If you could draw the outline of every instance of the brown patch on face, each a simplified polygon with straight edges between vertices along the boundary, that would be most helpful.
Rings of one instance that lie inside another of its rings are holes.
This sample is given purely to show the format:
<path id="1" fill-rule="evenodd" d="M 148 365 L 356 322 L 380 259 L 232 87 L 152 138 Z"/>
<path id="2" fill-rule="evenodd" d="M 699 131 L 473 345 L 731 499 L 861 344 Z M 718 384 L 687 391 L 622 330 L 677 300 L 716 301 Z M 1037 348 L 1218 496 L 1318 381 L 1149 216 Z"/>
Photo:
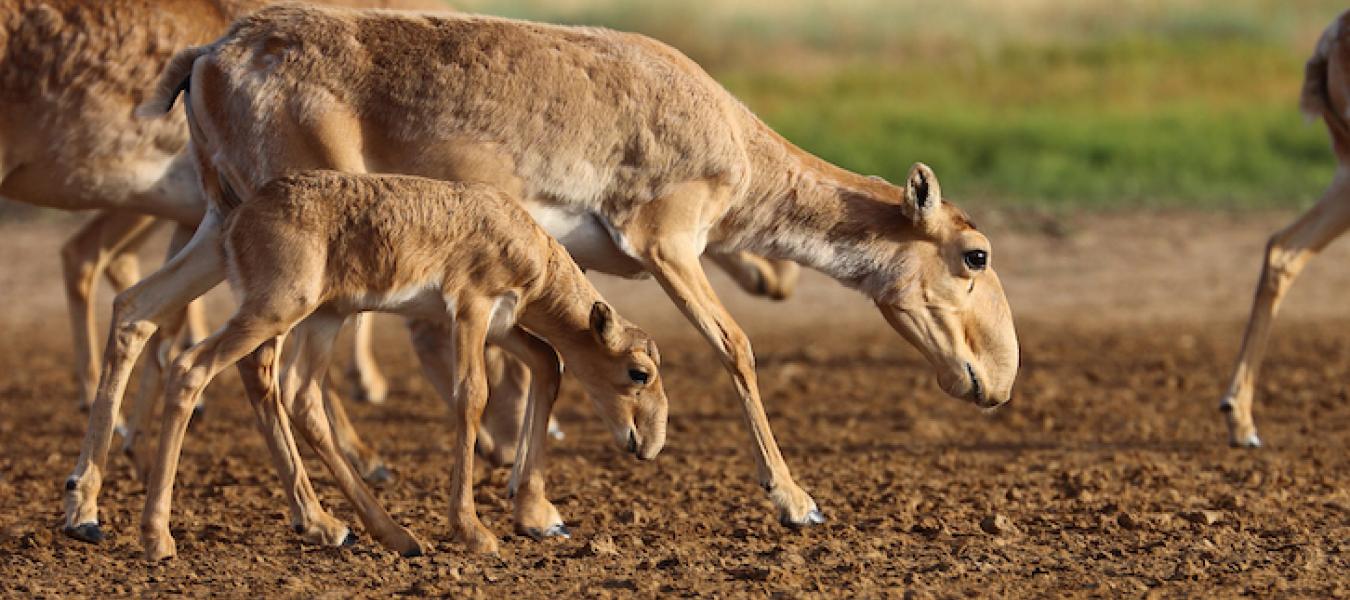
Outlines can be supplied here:
<path id="1" fill-rule="evenodd" d="M 952 220 L 958 231 L 973 230 L 978 230 L 976 225 L 965 211 L 958 207 L 948 204 L 951 208 L 952 212 Z"/>

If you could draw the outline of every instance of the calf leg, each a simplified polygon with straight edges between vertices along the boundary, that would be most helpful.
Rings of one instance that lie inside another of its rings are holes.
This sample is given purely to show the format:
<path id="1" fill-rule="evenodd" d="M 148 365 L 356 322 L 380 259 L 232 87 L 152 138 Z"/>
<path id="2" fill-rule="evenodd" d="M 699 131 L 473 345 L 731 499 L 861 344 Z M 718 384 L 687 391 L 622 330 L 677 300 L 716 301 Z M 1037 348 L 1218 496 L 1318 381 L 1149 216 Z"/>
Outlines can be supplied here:
<path id="1" fill-rule="evenodd" d="M 348 417 L 341 398 L 323 376 L 320 381 L 323 391 L 323 405 L 328 417 L 337 446 L 368 483 L 379 485 L 393 481 L 394 475 L 377 452 L 360 438 Z M 311 356 L 317 356 L 305 347 L 309 342 L 309 336 L 298 336 L 286 373 L 286 383 L 283 387 L 283 394 L 289 407 L 296 393 L 306 385 L 301 373 L 310 372 L 311 368 L 307 363 Z"/>
<path id="2" fill-rule="evenodd" d="M 298 319 L 280 317 L 277 310 L 252 310 L 246 303 L 221 331 L 186 352 L 175 361 L 167 388 L 159 447 L 153 469 L 147 483 L 147 496 L 141 524 L 143 546 L 147 560 L 158 560 L 175 555 L 175 545 L 168 526 L 171 509 L 172 489 L 182 444 L 192 409 L 205 386 L 224 368 L 236 363 L 262 345 L 285 332 Z M 270 394 L 256 409 L 266 428 L 287 429 L 286 413 L 277 394 Z M 287 451 L 298 457 L 293 440 L 288 440 Z M 272 364 L 276 359 L 262 356 L 259 363 Z M 297 461 L 296 472 L 303 474 L 302 466 Z M 268 354 L 275 355 L 275 347 Z"/>
<path id="3" fill-rule="evenodd" d="M 331 424 L 337 446 L 346 458 L 361 475 L 363 480 L 373 485 L 385 485 L 394 481 L 396 476 L 376 450 L 364 442 L 349 419 L 342 399 L 333 386 L 324 382 L 323 407 Z"/>
<path id="4" fill-rule="evenodd" d="M 517 459 L 517 440 L 521 432 L 526 413 L 529 387 L 532 380 L 531 371 L 523 361 L 490 342 L 485 351 L 485 361 L 490 389 L 488 403 L 484 412 L 482 425 L 477 439 L 476 452 L 490 469 L 510 465 Z"/>
<path id="5" fill-rule="evenodd" d="M 334 517 L 323 508 L 305 472 L 302 460 L 290 429 L 283 420 L 274 416 L 266 407 L 273 405 L 279 392 L 275 384 L 277 355 L 281 349 L 283 340 L 279 337 L 265 343 L 255 351 L 239 361 L 238 370 L 256 417 L 259 428 L 267 443 L 274 467 L 283 485 L 291 513 L 291 528 L 307 542 L 327 546 L 346 546 L 355 543 L 355 536 L 343 522 Z"/>
<path id="6" fill-rule="evenodd" d="M 550 537 L 571 537 L 556 507 L 547 498 L 543 473 L 545 466 L 549 422 L 560 384 L 560 362 L 553 348 L 541 340 L 517 327 L 513 327 L 499 343 L 526 364 L 535 376 L 531 379 L 528 400 L 516 449 L 516 457 L 509 485 L 509 494 L 515 498 L 515 519 L 517 532 L 539 539 Z"/>
<path id="7" fill-rule="evenodd" d="M 1264 356 L 1272 323 L 1282 300 L 1297 276 L 1311 258 L 1350 226 L 1350 173 L 1341 170 L 1321 200 L 1289 226 L 1273 235 L 1268 244 L 1250 318 L 1246 328 L 1242 345 L 1228 390 L 1220 402 L 1220 409 L 1226 413 L 1230 444 L 1237 447 L 1259 447 L 1261 443 L 1256 430 L 1251 412 L 1257 374 Z"/>
<path id="8" fill-rule="evenodd" d="M 382 544 L 406 557 L 419 556 L 423 553 L 422 544 L 405 528 L 395 522 L 362 481 L 357 473 L 334 444 L 332 429 L 323 407 L 323 387 L 332 354 L 332 347 L 343 321 L 340 316 L 329 313 L 314 314 L 297 328 L 296 333 L 304 342 L 297 346 L 310 355 L 300 362 L 305 368 L 298 375 L 300 386 L 290 407 L 292 417 L 302 434 L 331 472 L 342 492 L 355 507 L 364 525 Z"/>
<path id="9" fill-rule="evenodd" d="M 450 512 L 450 518 L 455 537 L 471 551 L 493 553 L 498 550 L 498 540 L 480 521 L 475 510 L 473 496 L 473 464 L 478 426 L 488 393 L 483 353 L 491 307 L 471 305 L 460 307 L 452 328 L 422 320 L 410 321 L 415 349 L 426 375 L 446 400 L 450 409 L 452 432 L 451 452 L 453 457 Z"/>

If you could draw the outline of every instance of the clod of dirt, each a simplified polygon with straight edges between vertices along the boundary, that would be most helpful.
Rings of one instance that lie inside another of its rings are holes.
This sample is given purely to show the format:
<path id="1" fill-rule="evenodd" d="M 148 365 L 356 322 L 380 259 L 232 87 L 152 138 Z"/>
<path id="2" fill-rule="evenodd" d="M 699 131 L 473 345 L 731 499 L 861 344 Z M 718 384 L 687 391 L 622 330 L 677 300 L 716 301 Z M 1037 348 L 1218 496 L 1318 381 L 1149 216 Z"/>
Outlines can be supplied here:
<path id="1" fill-rule="evenodd" d="M 923 516 L 911 528 L 911 532 L 931 538 L 940 536 L 947 531 L 946 524 L 939 518 L 932 516 Z"/>
<path id="2" fill-rule="evenodd" d="M 645 520 L 644 516 L 639 510 L 633 509 L 625 509 L 619 511 L 616 515 L 617 521 L 624 524 L 637 525 L 642 524 Z"/>
<path id="3" fill-rule="evenodd" d="M 1220 511 L 1204 510 L 1198 510 L 1194 511 L 1183 511 L 1177 515 L 1187 521 L 1198 525 L 1207 526 L 1214 525 L 1222 520 L 1223 515 Z"/>
<path id="4" fill-rule="evenodd" d="M 980 528 L 986 533 L 992 535 L 1014 535 L 1018 532 L 1015 526 L 1007 516 L 1000 514 L 996 514 L 985 517 L 980 523 Z"/>
<path id="5" fill-rule="evenodd" d="M 1122 528 L 1128 530 L 1135 530 L 1140 528 L 1142 524 L 1138 517 L 1129 512 L 1122 512 L 1117 515 L 1116 520 L 1117 524 Z"/>
<path id="6" fill-rule="evenodd" d="M 612 537 L 607 534 L 598 534 L 578 550 L 576 554 L 577 557 L 589 557 L 596 556 L 615 555 L 619 554 L 619 550 Z"/>

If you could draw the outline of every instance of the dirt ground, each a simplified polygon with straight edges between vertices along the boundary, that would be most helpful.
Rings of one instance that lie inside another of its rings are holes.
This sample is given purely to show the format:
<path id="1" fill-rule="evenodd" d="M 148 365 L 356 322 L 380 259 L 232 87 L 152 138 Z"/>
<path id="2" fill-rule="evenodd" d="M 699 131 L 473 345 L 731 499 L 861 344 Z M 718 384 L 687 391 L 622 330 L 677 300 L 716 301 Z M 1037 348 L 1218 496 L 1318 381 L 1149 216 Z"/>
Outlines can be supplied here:
<path id="1" fill-rule="evenodd" d="M 726 375 L 652 282 L 601 281 L 609 299 L 660 339 L 672 421 L 668 447 L 655 462 L 637 463 L 614 446 L 574 384 L 568 383 L 558 412 L 568 437 L 554 445 L 549 485 L 574 537 L 541 543 L 513 535 L 503 471 L 478 486 L 479 514 L 503 538 L 500 556 L 469 556 L 450 541 L 447 528 L 448 432 L 443 406 L 417 371 L 398 321 L 383 320 L 378 351 L 394 387 L 386 407 L 352 406 L 354 420 L 397 469 L 401 479 L 377 493 L 395 515 L 434 547 L 426 557 L 402 560 L 363 537 L 352 549 L 306 547 L 287 528 L 286 509 L 236 377 L 227 373 L 208 391 L 209 411 L 189 435 L 179 476 L 173 524 L 180 556 L 160 565 L 143 562 L 137 535 L 142 489 L 124 460 L 115 460 L 100 503 L 108 540 L 96 547 L 60 535 L 62 482 L 74 464 L 86 416 L 76 411 L 56 248 L 72 221 L 0 225 L 0 553 L 0 596 L 186 594 L 260 597 L 367 596 L 877 596 L 1336 597 L 1350 596 L 1350 305 L 1350 244 L 1334 247 L 1310 267 L 1287 302 L 1260 387 L 1256 416 L 1266 449 L 1231 450 L 1216 405 L 1234 356 L 1265 236 L 1290 215 L 1223 216 L 1172 214 L 1045 219 L 979 213 L 994 242 L 994 259 L 1018 317 L 1024 360 L 1013 403 L 989 415 L 943 395 L 919 355 L 888 329 L 867 301 L 815 274 L 808 276 L 798 297 L 780 304 L 750 299 L 718 283 L 756 343 L 763 392 L 775 432 L 798 482 L 813 494 L 830 521 L 802 533 L 782 529 L 754 481 L 747 436 Z M 306 463 L 327 505 L 350 524 L 357 521 L 316 459 Z M 228 311 L 229 299 L 216 291 L 212 310 L 217 323 Z"/>

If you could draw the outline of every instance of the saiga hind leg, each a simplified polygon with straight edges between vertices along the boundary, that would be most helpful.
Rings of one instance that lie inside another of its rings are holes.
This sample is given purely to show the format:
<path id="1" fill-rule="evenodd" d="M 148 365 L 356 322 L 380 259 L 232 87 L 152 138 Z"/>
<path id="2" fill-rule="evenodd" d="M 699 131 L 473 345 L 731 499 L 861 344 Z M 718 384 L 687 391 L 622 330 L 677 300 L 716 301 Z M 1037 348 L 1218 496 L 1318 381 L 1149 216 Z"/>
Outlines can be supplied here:
<path id="1" fill-rule="evenodd" d="M 93 352 L 99 338 L 95 322 L 95 297 L 99 275 L 106 272 L 119 293 L 135 282 L 119 281 L 120 271 L 126 269 L 125 262 L 116 262 L 130 255 L 134 263 L 134 251 L 155 223 L 155 217 L 123 211 L 104 211 L 94 217 L 63 245 L 61 252 L 68 310 L 74 339 L 76 374 L 79 389 L 78 406 L 86 410 L 92 405 L 98 379 L 99 365 Z"/>
<path id="2" fill-rule="evenodd" d="M 373 351 L 373 315 L 363 313 L 356 316 L 354 320 L 352 342 L 353 356 L 347 372 L 347 378 L 350 383 L 353 395 L 359 401 L 379 405 L 385 402 L 388 392 L 388 382 L 379 367 Z"/>
<path id="3" fill-rule="evenodd" d="M 1252 409 L 1256 378 L 1264 357 L 1272 323 L 1283 299 L 1297 276 L 1311 258 L 1350 226 L 1350 173 L 1340 170 L 1320 201 L 1289 226 L 1273 235 L 1268 243 L 1253 305 L 1236 366 L 1227 392 L 1220 402 L 1220 408 L 1226 415 L 1230 444 L 1236 447 L 1254 448 L 1261 446 L 1252 415 Z"/>
<path id="4" fill-rule="evenodd" d="M 183 309 L 176 311 L 164 320 L 151 345 L 152 351 L 151 358 L 144 363 L 139 385 L 124 426 L 120 431 L 123 438 L 122 450 L 131 462 L 138 478 L 144 480 L 149 471 L 149 450 L 144 447 L 147 437 L 141 433 L 148 430 L 154 409 L 163 392 L 164 370 L 177 352 L 184 324 L 189 319 L 192 306 L 201 304 L 200 298 L 195 298 Z M 170 261 L 177 253 L 181 252 L 194 236 L 194 230 L 181 225 L 175 228 L 167 250 L 167 257 Z M 193 410 L 194 419 L 203 412 L 200 396 L 199 403 Z"/>

